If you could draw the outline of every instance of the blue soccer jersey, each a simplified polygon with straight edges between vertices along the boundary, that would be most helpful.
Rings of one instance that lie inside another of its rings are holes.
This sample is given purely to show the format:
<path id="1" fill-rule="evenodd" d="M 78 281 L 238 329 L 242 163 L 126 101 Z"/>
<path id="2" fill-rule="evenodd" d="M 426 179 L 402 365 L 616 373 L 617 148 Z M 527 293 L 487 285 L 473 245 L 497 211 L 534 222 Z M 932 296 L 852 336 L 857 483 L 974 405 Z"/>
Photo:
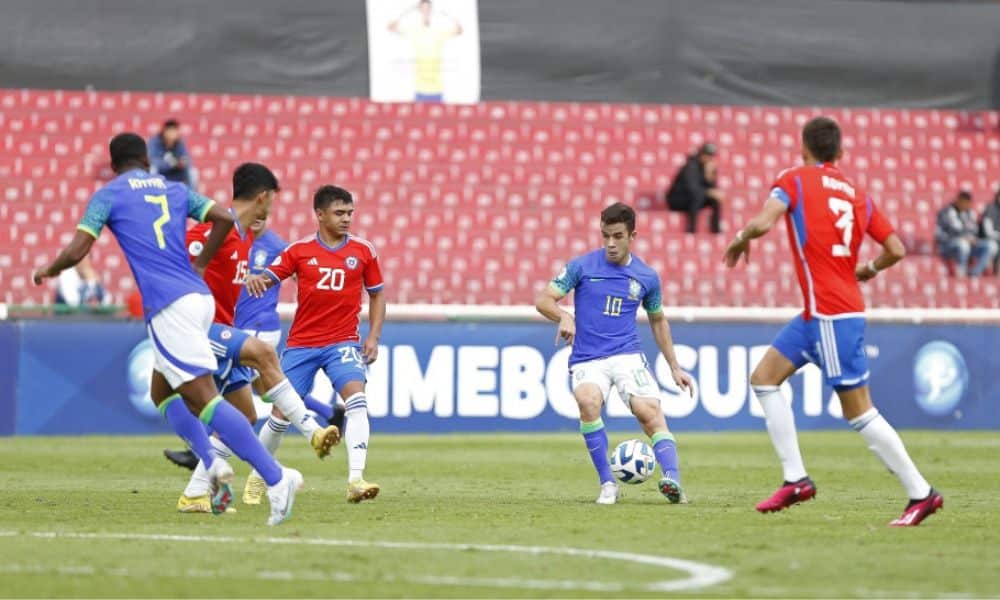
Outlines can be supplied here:
<path id="1" fill-rule="evenodd" d="M 280 321 L 277 309 L 280 291 L 280 285 L 275 285 L 268 289 L 261 298 L 255 298 L 248 293 L 245 287 L 242 291 L 236 304 L 234 326 L 246 330 L 269 331 L 280 329 Z M 250 273 L 256 275 L 262 273 L 281 253 L 289 245 L 286 241 L 276 234 L 269 230 L 254 241 L 250 254 Z"/>
<path id="2" fill-rule="evenodd" d="M 564 295 L 574 290 L 574 300 L 576 333 L 569 365 L 612 356 L 640 352 L 640 345 L 636 324 L 637 311 L 640 303 L 648 313 L 659 313 L 662 309 L 661 289 L 658 274 L 633 254 L 626 265 L 609 263 L 602 248 L 570 260 L 566 267 L 551 283 L 552 287 Z"/>
<path id="3" fill-rule="evenodd" d="M 147 321 L 180 297 L 193 293 L 210 294 L 205 282 L 193 271 L 189 262 L 185 241 L 187 217 L 203 221 L 215 202 L 193 192 L 186 186 L 137 169 L 122 174 L 97 191 L 91 198 L 78 229 L 98 238 L 106 224 L 115 236 L 128 262 L 142 297 L 144 314 Z"/>

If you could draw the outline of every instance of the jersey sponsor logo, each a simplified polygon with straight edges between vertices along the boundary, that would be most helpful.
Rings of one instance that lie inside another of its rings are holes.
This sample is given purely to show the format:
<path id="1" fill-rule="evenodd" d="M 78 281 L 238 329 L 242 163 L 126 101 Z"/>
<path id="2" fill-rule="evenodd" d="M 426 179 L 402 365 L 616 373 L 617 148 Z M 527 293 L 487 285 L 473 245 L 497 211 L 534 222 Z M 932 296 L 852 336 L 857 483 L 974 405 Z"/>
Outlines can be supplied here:
<path id="1" fill-rule="evenodd" d="M 642 290 L 641 285 L 638 281 L 634 279 L 629 279 L 629 300 L 638 300 Z"/>
<path id="2" fill-rule="evenodd" d="M 316 266 L 318 265 L 318 260 L 314 257 L 310 259 L 307 264 L 309 265 Z"/>
<path id="3" fill-rule="evenodd" d="M 204 246 L 201 241 L 192 241 L 188 247 L 188 251 L 190 255 L 195 256 L 199 256 L 203 250 Z"/>
<path id="4" fill-rule="evenodd" d="M 356 269 L 358 265 L 358 260 L 355 256 L 350 256 L 345 260 L 345 264 L 348 269 Z"/>

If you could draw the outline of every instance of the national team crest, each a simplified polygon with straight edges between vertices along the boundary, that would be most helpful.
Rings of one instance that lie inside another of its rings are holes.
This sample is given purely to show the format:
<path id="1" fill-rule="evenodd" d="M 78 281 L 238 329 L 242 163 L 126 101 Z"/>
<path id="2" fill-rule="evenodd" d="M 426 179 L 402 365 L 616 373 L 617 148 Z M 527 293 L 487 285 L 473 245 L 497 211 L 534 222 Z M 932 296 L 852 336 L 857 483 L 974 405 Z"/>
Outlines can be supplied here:
<path id="1" fill-rule="evenodd" d="M 263 250 L 259 250 L 254 253 L 253 263 L 256 268 L 264 268 L 267 258 L 267 252 Z"/>
<path id="2" fill-rule="evenodd" d="M 226 330 L 221 331 L 220 335 L 221 339 L 225 340 L 229 340 L 232 336 L 232 332 L 230 330 L 226 329 Z"/>
<path id="3" fill-rule="evenodd" d="M 356 269 L 358 265 L 358 259 L 353 256 L 349 256 L 345 261 L 345 265 L 350 269 Z"/>
<path id="4" fill-rule="evenodd" d="M 629 279 L 629 300 L 638 300 L 642 291 L 642 286 L 638 281 L 634 279 Z"/>

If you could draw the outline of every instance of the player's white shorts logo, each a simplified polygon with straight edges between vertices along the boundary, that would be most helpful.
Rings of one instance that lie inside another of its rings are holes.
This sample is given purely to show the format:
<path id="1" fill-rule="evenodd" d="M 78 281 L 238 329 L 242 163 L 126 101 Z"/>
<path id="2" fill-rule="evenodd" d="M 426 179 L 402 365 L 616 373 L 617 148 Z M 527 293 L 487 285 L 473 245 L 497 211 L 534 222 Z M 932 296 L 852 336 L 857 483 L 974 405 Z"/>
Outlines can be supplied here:
<path id="1" fill-rule="evenodd" d="M 353 256 L 349 256 L 345 261 L 346 268 L 353 269 L 357 268 L 358 264 L 358 259 Z"/>
<path id="2" fill-rule="evenodd" d="M 188 247 L 188 251 L 190 255 L 195 256 L 199 256 L 203 249 L 203 243 L 199 241 L 192 241 Z"/>

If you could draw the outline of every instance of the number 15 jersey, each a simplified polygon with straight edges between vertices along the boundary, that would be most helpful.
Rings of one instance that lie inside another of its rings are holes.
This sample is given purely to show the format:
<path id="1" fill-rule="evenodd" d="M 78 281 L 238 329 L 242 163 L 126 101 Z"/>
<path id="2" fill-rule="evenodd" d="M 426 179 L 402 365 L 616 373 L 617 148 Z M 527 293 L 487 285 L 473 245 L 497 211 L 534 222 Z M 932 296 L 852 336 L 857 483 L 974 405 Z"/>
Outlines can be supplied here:
<path id="1" fill-rule="evenodd" d="M 852 183 L 835 166 L 823 163 L 796 167 L 782 172 L 772 187 L 771 196 L 787 205 L 786 222 L 793 259 L 805 304 L 804 319 L 852 314 L 862 316 L 865 307 L 861 291 L 855 276 L 859 248 L 864 234 L 870 235 L 881 244 L 893 233 L 893 227 L 877 208 L 866 192 Z"/>
<path id="2" fill-rule="evenodd" d="M 340 245 L 333 247 L 327 245 L 317 236 L 290 244 L 265 271 L 279 282 L 293 275 L 297 275 L 297 307 L 287 342 L 287 347 L 323 347 L 345 342 L 360 341 L 359 325 L 363 289 L 371 293 L 380 291 L 384 284 L 374 246 L 368 241 L 349 235 Z"/>

